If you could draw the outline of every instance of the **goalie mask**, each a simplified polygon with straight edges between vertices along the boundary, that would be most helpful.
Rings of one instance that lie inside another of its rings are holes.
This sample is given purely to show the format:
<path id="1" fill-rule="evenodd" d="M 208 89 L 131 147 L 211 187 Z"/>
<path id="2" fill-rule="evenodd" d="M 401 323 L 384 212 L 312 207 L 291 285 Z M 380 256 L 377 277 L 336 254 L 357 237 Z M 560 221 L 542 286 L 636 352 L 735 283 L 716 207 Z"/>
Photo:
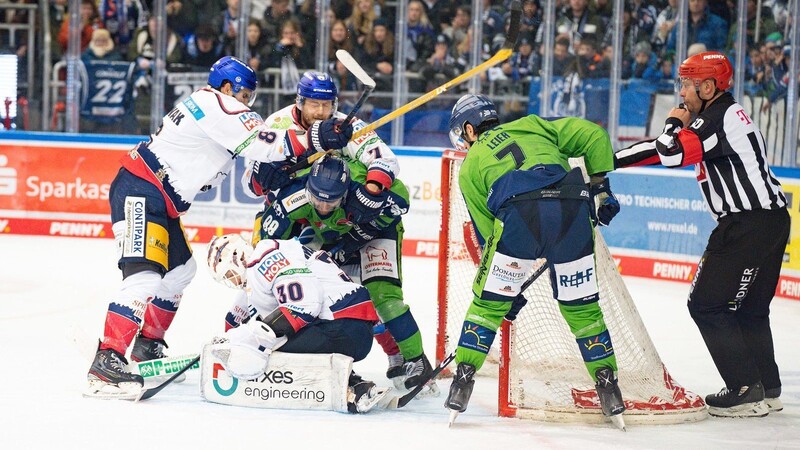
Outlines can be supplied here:
<path id="1" fill-rule="evenodd" d="M 470 124 L 475 129 L 477 135 L 477 130 L 481 124 L 490 120 L 499 123 L 499 117 L 496 106 L 488 97 L 481 95 L 468 94 L 463 96 L 457 101 L 452 110 L 449 125 L 449 134 L 450 140 L 456 150 L 461 151 L 467 151 L 472 143 L 467 141 L 466 130 L 466 124 Z"/>
<path id="2" fill-rule="evenodd" d="M 320 216 L 326 217 L 344 202 L 350 183 L 350 177 L 349 168 L 343 160 L 337 157 L 327 155 L 314 163 L 308 176 L 306 184 L 306 192 L 308 200 Z"/>
<path id="3" fill-rule="evenodd" d="M 207 259 L 208 266 L 214 280 L 232 288 L 246 288 L 246 275 L 247 261 L 253 250 L 252 246 L 239 234 L 229 234 L 215 237 L 209 244 Z"/>

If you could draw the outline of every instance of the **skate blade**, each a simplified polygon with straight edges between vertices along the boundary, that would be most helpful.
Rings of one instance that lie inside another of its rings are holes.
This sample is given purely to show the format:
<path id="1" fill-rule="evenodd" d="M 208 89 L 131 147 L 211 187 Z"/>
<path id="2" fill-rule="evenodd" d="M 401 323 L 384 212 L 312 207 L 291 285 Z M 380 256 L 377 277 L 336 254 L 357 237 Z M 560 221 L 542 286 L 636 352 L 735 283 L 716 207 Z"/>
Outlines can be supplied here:
<path id="1" fill-rule="evenodd" d="M 783 405 L 780 399 L 778 398 L 765 398 L 765 403 L 766 403 L 769 410 L 769 412 L 778 412 L 783 410 Z"/>
<path id="2" fill-rule="evenodd" d="M 746 417 L 763 417 L 768 415 L 770 411 L 767 405 L 764 401 L 759 401 L 757 402 L 748 403 L 728 408 L 722 408 L 710 406 L 708 410 L 709 415 L 716 417 L 745 418 Z"/>
<path id="3" fill-rule="evenodd" d="M 448 427 L 449 429 L 453 425 L 457 417 L 460 413 L 456 410 L 450 410 L 449 416 Z"/>
<path id="4" fill-rule="evenodd" d="M 622 414 L 616 414 L 618 415 L 609 416 L 609 418 L 614 425 L 616 427 L 622 431 L 626 432 L 626 428 L 624 420 Z"/>
<path id="5" fill-rule="evenodd" d="M 391 387 L 376 389 L 376 394 L 368 398 L 363 398 L 358 402 L 357 407 L 357 411 L 360 413 L 366 413 L 370 411 L 379 405 L 384 405 L 389 403 L 393 399 L 387 395 L 392 391 Z"/>
<path id="6" fill-rule="evenodd" d="M 419 392 L 415 397 L 415 399 L 432 398 L 437 398 L 441 395 L 441 391 L 437 384 L 434 380 L 430 380 L 425 386 L 422 391 Z"/>
<path id="7" fill-rule="evenodd" d="M 88 398 L 107 399 L 136 400 L 143 391 L 142 386 L 134 382 L 124 382 L 117 385 L 110 384 L 97 378 L 89 379 L 89 386 L 87 390 L 82 393 L 83 397 Z"/>

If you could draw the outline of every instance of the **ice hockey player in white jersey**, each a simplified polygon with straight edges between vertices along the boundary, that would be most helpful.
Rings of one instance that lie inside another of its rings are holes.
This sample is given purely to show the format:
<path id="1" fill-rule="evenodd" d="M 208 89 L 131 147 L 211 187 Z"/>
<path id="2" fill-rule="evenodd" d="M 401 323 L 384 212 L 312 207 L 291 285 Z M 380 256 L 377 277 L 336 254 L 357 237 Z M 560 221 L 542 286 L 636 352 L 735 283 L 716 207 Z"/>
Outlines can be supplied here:
<path id="1" fill-rule="evenodd" d="M 314 251 L 294 240 L 260 240 L 253 249 L 241 235 L 231 234 L 215 238 L 209 245 L 207 262 L 215 280 L 234 288 L 247 289 L 248 295 L 239 297 L 242 307 L 250 312 L 239 325 L 225 332 L 228 343 L 216 344 L 212 354 L 221 360 L 226 370 L 237 378 L 248 380 L 256 379 L 265 373 L 271 353 L 276 350 L 288 353 L 340 353 L 359 361 L 367 357 L 372 345 L 372 329 L 378 318 L 367 289 L 349 279 L 325 251 Z M 378 388 L 375 384 L 351 372 L 349 383 L 348 410 L 354 413 L 368 411 L 391 390 Z"/>
<path id="2" fill-rule="evenodd" d="M 273 142 L 274 151 L 302 155 L 332 148 L 339 150 L 342 158 L 348 161 L 358 161 L 368 169 L 364 185 L 354 197 L 359 202 L 351 202 L 355 222 L 368 222 L 378 216 L 382 210 L 392 184 L 399 173 L 399 166 L 396 156 L 373 130 L 349 142 L 349 135 L 336 135 L 323 127 L 332 119 L 343 120 L 347 115 L 338 111 L 338 93 L 335 83 L 327 73 L 309 71 L 304 73 L 297 86 L 296 102 L 270 115 L 265 121 L 266 125 L 276 136 Z M 291 180 L 285 170 L 290 163 L 264 163 L 248 160 L 246 164 L 247 170 L 243 182 L 255 196 L 265 195 L 268 191 L 276 190 L 289 184 Z M 366 126 L 365 122 L 357 118 L 352 121 L 352 130 L 357 131 Z M 317 136 L 321 139 L 329 139 L 320 145 Z"/>
<path id="3" fill-rule="evenodd" d="M 210 70 L 207 87 L 197 90 L 171 110 L 164 118 L 159 130 L 124 156 L 121 161 L 122 167 L 111 185 L 109 196 L 112 224 L 119 255 L 118 265 L 124 278 L 119 291 L 111 298 L 106 317 L 103 336 L 88 374 L 89 387 L 86 396 L 109 397 L 134 397 L 143 385 L 142 377 L 127 370 L 125 354 L 136 337 L 131 353 L 132 360 L 141 361 L 163 357 L 164 335 L 176 313 L 184 290 L 194 276 L 196 269 L 189 244 L 183 232 L 180 216 L 187 211 L 198 193 L 219 184 L 230 173 L 237 155 L 263 162 L 283 161 L 299 156 L 272 145 L 277 135 L 265 126 L 261 116 L 249 108 L 256 96 L 257 76 L 251 68 L 236 58 L 226 56 L 217 61 Z M 348 141 L 352 128 L 340 126 L 332 119 L 314 129 L 314 139 L 320 143 Z"/>

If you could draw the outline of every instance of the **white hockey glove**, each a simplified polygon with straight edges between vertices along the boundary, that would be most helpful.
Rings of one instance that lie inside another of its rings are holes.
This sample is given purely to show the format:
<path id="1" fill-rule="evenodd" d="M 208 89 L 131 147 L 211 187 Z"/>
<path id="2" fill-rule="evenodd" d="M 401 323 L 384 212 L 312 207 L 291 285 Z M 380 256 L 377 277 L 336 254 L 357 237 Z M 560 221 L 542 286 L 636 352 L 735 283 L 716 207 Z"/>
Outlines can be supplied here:
<path id="1" fill-rule="evenodd" d="M 220 360 L 227 371 L 237 378 L 247 380 L 254 380 L 265 373 L 271 353 L 287 341 L 287 336 L 277 337 L 271 327 L 256 318 L 251 318 L 248 322 L 226 332 L 225 336 L 230 341 L 226 344 L 222 344 L 212 350 L 212 354 Z"/>

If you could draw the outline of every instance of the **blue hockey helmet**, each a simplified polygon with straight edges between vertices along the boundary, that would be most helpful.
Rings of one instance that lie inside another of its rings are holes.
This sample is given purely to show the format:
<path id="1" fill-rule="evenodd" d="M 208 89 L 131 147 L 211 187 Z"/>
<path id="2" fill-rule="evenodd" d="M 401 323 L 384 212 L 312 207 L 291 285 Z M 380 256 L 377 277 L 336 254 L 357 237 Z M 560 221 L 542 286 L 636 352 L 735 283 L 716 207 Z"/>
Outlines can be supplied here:
<path id="1" fill-rule="evenodd" d="M 297 86 L 297 94 L 296 103 L 298 108 L 302 111 L 302 106 L 305 99 L 325 100 L 332 101 L 332 116 L 336 112 L 338 105 L 338 90 L 332 78 L 325 72 L 307 71 L 302 76 Z"/>
<path id="2" fill-rule="evenodd" d="M 452 110 L 449 125 L 449 135 L 451 142 L 456 149 L 462 151 L 468 150 L 471 144 L 467 142 L 464 134 L 467 122 L 475 128 L 476 128 L 484 122 L 489 120 L 493 120 L 499 122 L 499 117 L 496 106 L 487 96 L 471 94 L 466 94 L 457 101 Z"/>
<path id="3" fill-rule="evenodd" d="M 313 163 L 307 178 L 306 185 L 306 191 L 309 201 L 319 214 L 325 216 L 329 214 L 343 203 L 350 183 L 350 173 L 348 165 L 344 160 L 332 155 L 327 155 Z"/>
<path id="4" fill-rule="evenodd" d="M 245 63 L 235 57 L 229 56 L 224 56 L 214 63 L 209 72 L 208 83 L 212 88 L 220 89 L 225 81 L 231 83 L 233 94 L 238 94 L 243 87 L 253 92 L 248 103 L 251 107 L 255 99 L 256 95 L 255 91 L 258 85 L 256 72 Z"/>

